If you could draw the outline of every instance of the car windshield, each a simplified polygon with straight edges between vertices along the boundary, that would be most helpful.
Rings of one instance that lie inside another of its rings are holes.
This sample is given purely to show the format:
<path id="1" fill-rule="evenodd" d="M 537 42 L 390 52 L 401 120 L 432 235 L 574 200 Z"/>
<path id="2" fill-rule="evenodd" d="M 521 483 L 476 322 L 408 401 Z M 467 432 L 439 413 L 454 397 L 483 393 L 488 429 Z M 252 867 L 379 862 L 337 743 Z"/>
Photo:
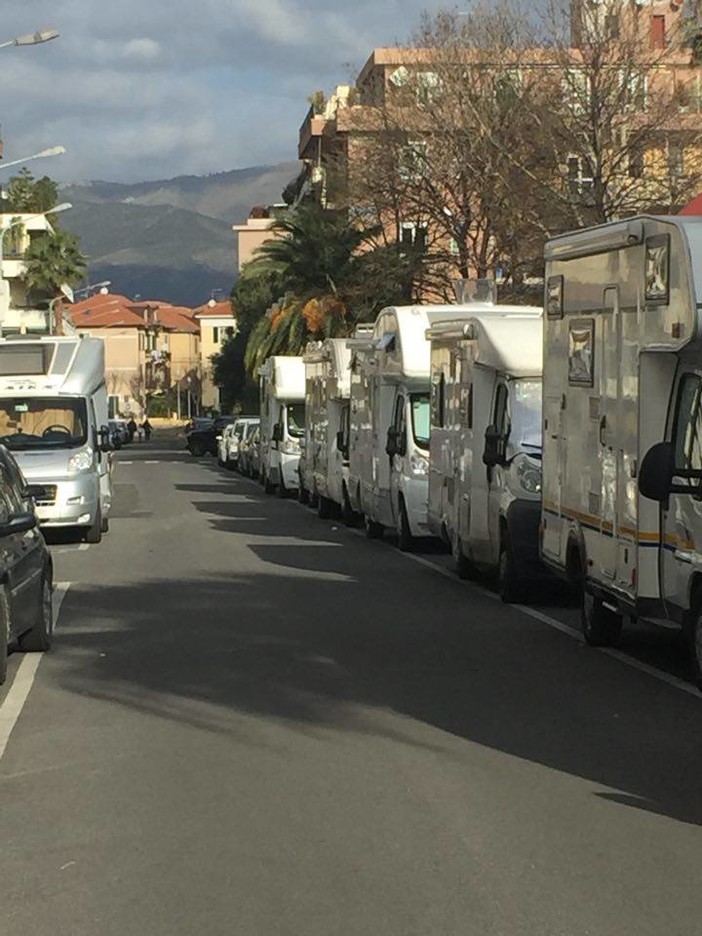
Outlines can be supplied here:
<path id="1" fill-rule="evenodd" d="M 70 448 L 84 445 L 88 438 L 88 426 L 86 400 L 78 398 L 12 398 L 0 400 L 0 442 L 12 450 Z"/>
<path id="2" fill-rule="evenodd" d="M 287 405 L 287 428 L 290 436 L 296 438 L 300 438 L 304 436 L 305 422 L 305 404 L 301 402 L 299 403 L 292 403 Z"/>
<path id="3" fill-rule="evenodd" d="M 412 430 L 415 444 L 420 448 L 429 449 L 430 419 L 430 399 L 428 394 L 411 394 L 410 399 L 412 418 Z"/>
<path id="4" fill-rule="evenodd" d="M 515 447 L 527 450 L 536 457 L 540 457 L 542 446 L 541 424 L 542 408 L 542 381 L 537 379 L 519 379 L 514 381 L 513 388 L 512 410 L 510 440 Z"/>

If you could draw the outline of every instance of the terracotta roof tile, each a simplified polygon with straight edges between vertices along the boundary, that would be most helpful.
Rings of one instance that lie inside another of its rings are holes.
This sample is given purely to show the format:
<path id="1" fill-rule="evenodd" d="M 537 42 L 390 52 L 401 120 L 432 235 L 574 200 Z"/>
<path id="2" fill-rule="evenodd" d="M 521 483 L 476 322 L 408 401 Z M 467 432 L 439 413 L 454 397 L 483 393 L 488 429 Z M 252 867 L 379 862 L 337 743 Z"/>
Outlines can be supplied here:
<path id="1" fill-rule="evenodd" d="M 211 305 L 207 303 L 193 310 L 195 318 L 218 317 L 224 317 L 233 316 L 232 307 L 231 303 L 228 299 L 223 301 L 217 302 Z"/>

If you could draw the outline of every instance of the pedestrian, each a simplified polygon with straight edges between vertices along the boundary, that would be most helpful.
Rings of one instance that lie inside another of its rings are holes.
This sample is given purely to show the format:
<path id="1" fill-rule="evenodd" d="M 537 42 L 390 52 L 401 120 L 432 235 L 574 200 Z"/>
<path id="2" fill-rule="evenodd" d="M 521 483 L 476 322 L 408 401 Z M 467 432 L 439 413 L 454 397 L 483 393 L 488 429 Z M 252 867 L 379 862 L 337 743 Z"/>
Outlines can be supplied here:
<path id="1" fill-rule="evenodd" d="M 152 427 L 147 417 L 142 424 L 142 428 L 144 432 L 145 440 L 147 442 L 149 442 L 152 431 Z"/>
<path id="2" fill-rule="evenodd" d="M 129 435 L 129 441 L 130 443 L 134 441 L 134 438 L 137 431 L 137 425 L 135 420 L 133 416 L 131 416 L 127 424 L 127 428 Z"/>

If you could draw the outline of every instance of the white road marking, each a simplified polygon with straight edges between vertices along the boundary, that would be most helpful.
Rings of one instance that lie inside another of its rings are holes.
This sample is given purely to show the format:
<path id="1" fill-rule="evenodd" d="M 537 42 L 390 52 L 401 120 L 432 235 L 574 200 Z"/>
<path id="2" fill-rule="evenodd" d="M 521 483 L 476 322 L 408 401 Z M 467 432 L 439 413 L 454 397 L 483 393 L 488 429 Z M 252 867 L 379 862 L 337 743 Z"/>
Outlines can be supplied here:
<path id="1" fill-rule="evenodd" d="M 11 686 L 4 700 L 0 706 L 0 760 L 2 759 L 12 732 L 18 720 L 33 684 L 39 666 L 42 660 L 43 654 L 37 653 L 29 653 L 24 655 Z M 55 631 L 60 609 L 71 583 L 65 582 L 56 584 L 54 593 L 53 614 L 53 627 Z"/>
<path id="2" fill-rule="evenodd" d="M 159 464 L 158 460 L 145 460 L 143 463 L 143 464 L 150 465 Z"/>
<path id="3" fill-rule="evenodd" d="M 116 463 L 122 466 L 131 465 L 135 464 L 134 463 L 134 462 L 130 460 L 122 460 L 118 459 Z"/>

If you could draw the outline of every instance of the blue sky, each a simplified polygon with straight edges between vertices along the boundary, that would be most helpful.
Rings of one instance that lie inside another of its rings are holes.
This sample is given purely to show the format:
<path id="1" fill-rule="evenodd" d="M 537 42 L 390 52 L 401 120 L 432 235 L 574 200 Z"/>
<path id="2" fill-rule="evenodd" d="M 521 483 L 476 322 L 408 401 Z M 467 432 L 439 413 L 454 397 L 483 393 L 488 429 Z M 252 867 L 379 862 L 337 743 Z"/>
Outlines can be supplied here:
<path id="1" fill-rule="evenodd" d="M 65 181 L 144 181 L 186 174 L 202 174 L 296 159 L 297 130 L 307 110 L 307 96 L 319 87 L 327 92 L 355 76 L 373 47 L 408 41 L 424 9 L 432 12 L 451 5 L 433 0 L 127 0 L 4 0 L 0 42 L 43 27 L 56 27 L 62 36 L 42 46 L 2 48 L 0 117 L 6 162 L 60 143 L 68 149 L 66 155 L 32 163 L 34 172 Z"/>

